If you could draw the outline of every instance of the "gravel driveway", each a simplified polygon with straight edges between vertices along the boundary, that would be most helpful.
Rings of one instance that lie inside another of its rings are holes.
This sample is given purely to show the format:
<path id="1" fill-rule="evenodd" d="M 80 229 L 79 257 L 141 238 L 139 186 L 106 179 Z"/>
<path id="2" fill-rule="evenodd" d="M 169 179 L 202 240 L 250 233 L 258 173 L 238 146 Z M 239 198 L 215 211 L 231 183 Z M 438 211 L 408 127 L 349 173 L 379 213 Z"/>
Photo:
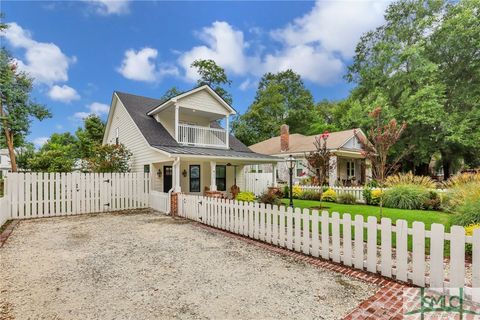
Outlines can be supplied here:
<path id="1" fill-rule="evenodd" d="M 102 214 L 28 220 L 20 223 L 0 251 L 0 319 L 162 319 L 171 318 L 194 319 L 260 319 L 273 318 L 296 319 L 340 319 L 363 300 L 375 293 L 376 287 L 351 278 L 315 267 L 200 227 L 188 221 L 155 214 L 148 211 Z"/>

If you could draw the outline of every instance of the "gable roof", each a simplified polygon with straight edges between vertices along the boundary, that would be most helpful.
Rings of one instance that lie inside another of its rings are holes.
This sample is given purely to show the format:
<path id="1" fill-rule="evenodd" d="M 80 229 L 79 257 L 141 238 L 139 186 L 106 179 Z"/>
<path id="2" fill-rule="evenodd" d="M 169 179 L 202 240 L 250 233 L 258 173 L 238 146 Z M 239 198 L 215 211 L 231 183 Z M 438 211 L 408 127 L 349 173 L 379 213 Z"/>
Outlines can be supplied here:
<path id="1" fill-rule="evenodd" d="M 149 115 L 153 115 L 157 113 L 165 108 L 169 106 L 178 100 L 195 93 L 199 91 L 205 90 L 214 98 L 226 109 L 232 114 L 237 114 L 236 110 L 231 106 L 214 90 L 208 85 L 203 85 L 184 92 L 168 100 L 164 101 L 160 100 L 160 102 L 153 108 L 146 113 Z"/>
<path id="2" fill-rule="evenodd" d="M 318 135 L 307 136 L 300 134 L 289 134 L 289 150 L 282 152 L 281 148 L 280 136 L 273 137 L 253 145 L 249 147 L 251 151 L 267 155 L 278 155 L 284 153 L 302 153 L 316 150 L 314 145 L 315 139 Z M 327 140 L 327 148 L 331 150 L 340 149 L 352 138 L 355 136 L 355 130 L 363 135 L 363 132 L 359 129 L 352 129 L 341 131 L 328 133 L 330 134 Z"/>
<path id="3" fill-rule="evenodd" d="M 146 140 L 152 147 L 171 153 L 194 154 L 195 150 L 201 150 L 205 156 L 209 149 L 211 155 L 216 155 L 220 149 L 206 148 L 188 147 L 180 145 L 170 134 L 161 123 L 157 121 L 151 116 L 147 115 L 147 112 L 159 104 L 161 100 L 115 91 L 115 94 L 120 100 L 130 116 Z M 231 150 L 235 152 L 235 156 L 241 156 L 237 153 L 245 153 L 244 157 L 255 157 L 255 153 L 236 138 L 230 134 L 229 139 L 230 149 L 221 149 L 223 156 Z M 221 128 L 215 121 L 210 127 Z M 174 150 L 176 152 L 168 152 Z M 262 158 L 266 158 L 264 155 Z"/>

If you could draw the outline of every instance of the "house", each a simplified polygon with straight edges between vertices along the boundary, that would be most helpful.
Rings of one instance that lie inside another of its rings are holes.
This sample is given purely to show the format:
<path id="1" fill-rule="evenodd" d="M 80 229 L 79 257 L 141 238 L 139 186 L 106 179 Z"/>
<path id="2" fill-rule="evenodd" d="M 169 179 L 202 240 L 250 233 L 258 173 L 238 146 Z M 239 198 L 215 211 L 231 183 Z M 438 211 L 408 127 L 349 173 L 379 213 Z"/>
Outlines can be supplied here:
<path id="1" fill-rule="evenodd" d="M 11 169 L 11 165 L 9 153 L 8 149 L 0 149 L 0 179 L 3 179 L 6 175 Z"/>
<path id="2" fill-rule="evenodd" d="M 363 132 L 359 129 L 353 129 L 342 131 L 329 133 L 327 141 L 327 147 L 334 155 L 330 158 L 331 163 L 328 175 L 329 186 L 339 185 L 346 186 L 362 185 L 371 179 L 371 164 L 362 154 L 362 147 L 355 133 L 356 132 L 366 138 Z M 289 134 L 289 129 L 288 125 L 282 125 L 280 129 L 281 135 L 263 141 L 250 146 L 250 150 L 261 154 L 285 158 L 291 155 L 297 160 L 293 176 L 294 183 L 298 183 L 303 179 L 307 178 L 310 173 L 307 167 L 307 162 L 305 156 L 310 152 L 315 151 L 315 147 L 314 143 L 317 135 L 307 136 L 300 134 Z M 278 180 L 288 181 L 289 176 L 285 161 L 277 167 Z M 271 172 L 272 166 L 260 166 L 259 168 L 264 172 Z M 257 167 L 250 167 L 246 170 L 255 171 Z"/>
<path id="3" fill-rule="evenodd" d="M 114 91 L 103 141 L 104 144 L 122 144 L 132 152 L 131 167 L 132 172 L 152 172 L 151 189 L 162 192 L 172 191 L 192 194 L 217 193 L 221 192 L 228 194 L 234 185 L 239 187 L 242 192 L 245 187 L 243 166 L 255 164 L 270 164 L 274 166 L 282 159 L 254 152 L 229 133 L 230 117 L 236 114 L 236 111 L 208 86 L 204 85 L 165 101 Z M 224 127 L 220 126 L 223 121 Z"/>

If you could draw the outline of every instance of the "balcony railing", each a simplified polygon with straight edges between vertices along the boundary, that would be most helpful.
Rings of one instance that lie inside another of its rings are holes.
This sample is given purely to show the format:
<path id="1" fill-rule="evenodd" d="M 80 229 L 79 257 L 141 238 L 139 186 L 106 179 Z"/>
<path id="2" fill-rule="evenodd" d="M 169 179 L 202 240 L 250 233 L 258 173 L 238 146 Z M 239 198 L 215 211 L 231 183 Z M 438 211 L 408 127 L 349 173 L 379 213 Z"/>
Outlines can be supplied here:
<path id="1" fill-rule="evenodd" d="M 227 134 L 226 130 L 192 125 L 180 124 L 178 126 L 178 141 L 180 144 L 196 146 L 211 147 L 227 147 Z"/>

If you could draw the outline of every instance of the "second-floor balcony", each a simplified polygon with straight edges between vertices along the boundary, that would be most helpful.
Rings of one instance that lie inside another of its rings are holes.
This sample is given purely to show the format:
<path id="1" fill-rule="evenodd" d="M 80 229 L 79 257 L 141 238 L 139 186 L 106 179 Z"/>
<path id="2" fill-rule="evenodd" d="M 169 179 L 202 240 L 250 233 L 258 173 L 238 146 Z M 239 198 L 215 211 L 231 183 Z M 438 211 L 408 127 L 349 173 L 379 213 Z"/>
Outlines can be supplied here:
<path id="1" fill-rule="evenodd" d="M 194 125 L 184 124 L 178 123 L 178 143 L 183 145 L 187 145 L 203 147 L 215 147 L 228 148 L 228 138 L 227 131 L 224 129 L 213 128 Z"/>

